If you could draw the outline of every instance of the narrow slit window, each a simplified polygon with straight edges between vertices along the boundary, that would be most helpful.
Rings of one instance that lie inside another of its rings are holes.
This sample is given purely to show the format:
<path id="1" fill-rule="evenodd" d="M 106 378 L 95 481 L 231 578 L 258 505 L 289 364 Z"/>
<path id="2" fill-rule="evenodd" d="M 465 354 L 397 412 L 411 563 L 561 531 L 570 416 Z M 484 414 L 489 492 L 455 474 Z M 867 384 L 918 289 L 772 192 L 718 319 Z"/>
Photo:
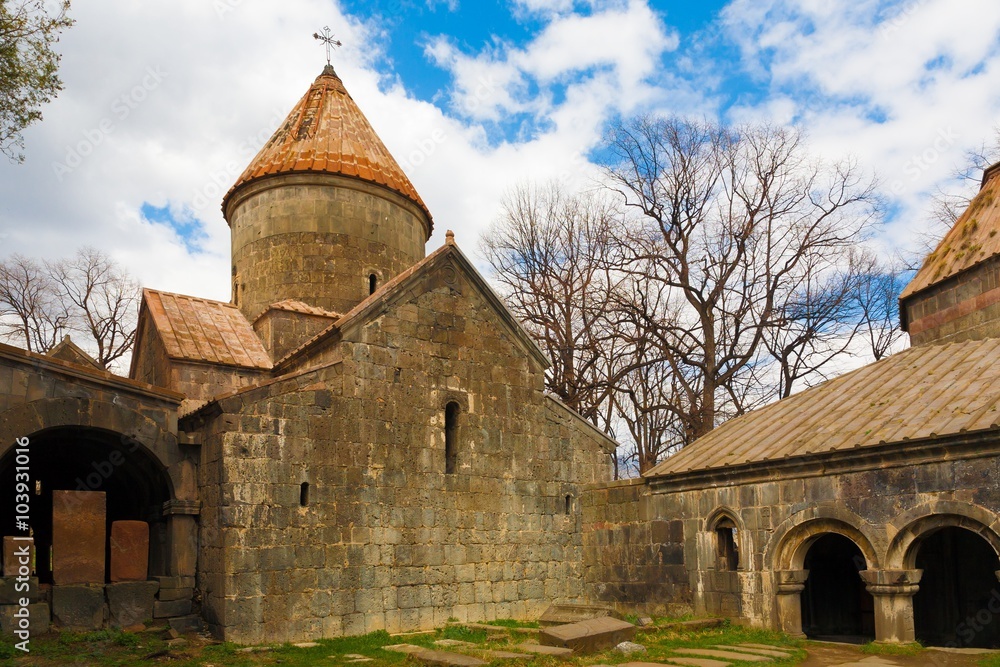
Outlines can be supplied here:
<path id="1" fill-rule="evenodd" d="M 374 294 L 377 288 L 377 275 L 373 273 L 369 275 L 369 295 Z"/>
<path id="2" fill-rule="evenodd" d="M 736 571 L 739 566 L 739 556 L 737 544 L 737 527 L 731 519 L 723 518 L 717 523 L 715 528 L 717 547 L 717 571 Z"/>
<path id="3" fill-rule="evenodd" d="M 565 495 L 565 504 L 564 513 L 568 515 L 572 510 L 572 495 Z"/>
<path id="4" fill-rule="evenodd" d="M 308 482 L 303 482 L 300 486 L 300 506 L 305 507 L 309 505 L 309 498 L 310 486 Z"/>
<path id="5" fill-rule="evenodd" d="M 445 411 L 445 471 L 447 475 L 456 472 L 457 464 L 458 417 L 461 408 L 457 402 L 451 402 L 447 404 Z"/>

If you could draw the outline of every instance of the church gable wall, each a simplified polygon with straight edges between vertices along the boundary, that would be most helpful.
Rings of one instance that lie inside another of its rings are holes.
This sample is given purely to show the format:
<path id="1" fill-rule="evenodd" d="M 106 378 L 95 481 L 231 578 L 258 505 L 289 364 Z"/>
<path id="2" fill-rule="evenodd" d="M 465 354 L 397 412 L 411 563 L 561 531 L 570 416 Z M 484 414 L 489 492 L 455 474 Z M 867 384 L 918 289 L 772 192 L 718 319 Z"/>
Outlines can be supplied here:
<path id="1" fill-rule="evenodd" d="M 906 312 L 907 325 L 912 345 L 953 342 L 1000 337 L 1000 256 L 994 258 L 961 274 L 937 284 L 924 291 L 905 300 L 903 306 Z"/>
<path id="2" fill-rule="evenodd" d="M 218 496 L 205 493 L 203 517 L 218 524 L 220 532 L 202 562 L 208 620 L 230 640 L 249 642 L 432 628 L 455 616 L 462 620 L 538 616 L 551 602 L 577 600 L 583 596 L 580 485 L 607 479 L 608 459 L 605 439 L 556 410 L 543 392 L 542 370 L 511 338 L 490 305 L 457 272 L 435 273 L 403 303 L 393 304 L 312 360 L 314 368 L 219 402 L 223 412 L 207 428 L 217 429 L 203 449 L 216 465 L 203 461 L 204 485 L 218 485 Z"/>

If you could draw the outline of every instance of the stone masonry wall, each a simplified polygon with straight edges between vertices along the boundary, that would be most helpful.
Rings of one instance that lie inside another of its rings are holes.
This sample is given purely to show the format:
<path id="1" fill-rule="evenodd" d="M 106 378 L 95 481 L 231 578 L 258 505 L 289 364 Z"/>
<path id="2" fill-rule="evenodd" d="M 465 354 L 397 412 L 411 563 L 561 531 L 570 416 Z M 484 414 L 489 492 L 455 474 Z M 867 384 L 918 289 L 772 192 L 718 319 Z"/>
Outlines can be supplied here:
<path id="1" fill-rule="evenodd" d="M 583 494 L 583 552 L 587 599 L 611 604 L 622 611 L 656 614 L 682 615 L 691 611 L 691 594 L 689 576 L 685 561 L 682 521 L 669 515 L 659 516 L 650 513 L 651 497 L 644 480 L 639 479 L 590 486 Z"/>
<path id="2" fill-rule="evenodd" d="M 289 298 L 344 314 L 369 295 L 369 275 L 376 274 L 378 286 L 422 259 L 430 224 L 419 207 L 391 191 L 354 179 L 329 175 L 290 175 L 261 180 L 244 187 L 230 205 L 234 281 L 240 286 L 235 302 L 251 322 L 269 305 Z"/>
<path id="3" fill-rule="evenodd" d="M 934 285 L 929 289 L 910 298 L 903 304 L 907 315 L 908 328 L 912 345 L 922 345 L 932 343 L 956 342 L 1000 336 L 1000 258 L 994 258 L 953 278 Z"/>
<path id="4" fill-rule="evenodd" d="M 736 475 L 678 482 L 673 491 L 669 482 L 604 487 L 597 486 L 586 494 L 584 519 L 588 589 L 595 601 L 650 608 L 692 603 L 695 613 L 741 617 L 759 626 L 782 627 L 777 601 L 778 571 L 800 568 L 811 538 L 827 532 L 841 533 L 856 543 L 866 555 L 868 570 L 904 570 L 913 551 L 906 542 L 950 524 L 986 535 L 1000 527 L 1000 443 L 994 439 L 986 443 L 958 443 L 921 453 L 912 445 L 900 446 L 853 463 L 816 461 L 816 473 L 756 472 L 765 478 L 741 483 Z M 735 572 L 722 572 L 717 569 L 714 519 L 724 514 L 733 518 L 738 527 L 739 566 Z M 683 544 L 683 559 L 689 585 L 662 585 L 672 570 L 660 566 L 655 554 L 660 547 L 671 548 Z M 657 536 L 655 526 L 667 521 Z"/>
<path id="5" fill-rule="evenodd" d="M 460 274 L 451 270 L 407 291 L 409 302 L 389 305 L 316 361 L 320 366 L 219 402 L 222 413 L 205 426 L 202 467 L 203 506 L 200 580 L 208 623 L 228 639 L 243 642 L 289 640 L 386 630 L 392 632 L 431 628 L 453 617 L 463 620 L 538 616 L 551 602 L 583 599 L 581 485 L 608 479 L 607 441 L 543 392 L 542 368 L 518 347 L 494 310 Z M 446 473 L 445 407 L 458 402 L 455 471 Z"/>

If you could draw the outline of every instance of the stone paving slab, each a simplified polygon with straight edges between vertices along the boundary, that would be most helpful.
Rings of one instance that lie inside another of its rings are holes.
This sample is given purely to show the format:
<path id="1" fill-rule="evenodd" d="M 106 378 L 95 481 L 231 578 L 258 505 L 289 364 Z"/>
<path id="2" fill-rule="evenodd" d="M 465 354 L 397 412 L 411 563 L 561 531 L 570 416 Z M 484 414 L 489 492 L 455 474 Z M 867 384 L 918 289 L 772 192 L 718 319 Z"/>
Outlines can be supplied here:
<path id="1" fill-rule="evenodd" d="M 777 658 L 787 658 L 791 656 L 791 653 L 773 648 L 761 648 L 742 645 L 737 646 L 719 645 L 712 648 L 725 650 L 762 655 Z"/>
<path id="2" fill-rule="evenodd" d="M 449 647 L 463 647 L 476 646 L 473 643 L 459 640 L 449 639 L 441 639 L 433 642 L 436 646 Z"/>
<path id="3" fill-rule="evenodd" d="M 478 667 L 488 664 L 484 661 L 468 655 L 447 651 L 441 651 L 424 649 L 418 652 L 411 653 L 413 658 L 423 663 L 443 667 Z"/>
<path id="4" fill-rule="evenodd" d="M 741 653 L 733 651 L 728 651 L 708 649 L 696 649 L 678 648 L 675 652 L 689 655 L 705 657 L 731 661 L 764 662 L 772 662 L 773 658 L 757 655 L 752 655 L 748 653 Z"/>
<path id="5" fill-rule="evenodd" d="M 411 654 L 426 650 L 426 647 L 409 644 L 398 644 L 396 645 L 389 645 L 381 647 L 383 650 L 401 653 Z"/>
<path id="6" fill-rule="evenodd" d="M 732 663 L 706 658 L 697 658 L 673 656 L 667 664 L 672 665 L 678 665 L 686 667 L 730 667 Z"/>
<path id="7" fill-rule="evenodd" d="M 740 647 L 764 649 L 781 650 L 780 648 L 772 645 L 767 644 L 751 643 L 741 643 L 736 646 Z"/>
<path id="8" fill-rule="evenodd" d="M 545 655 L 562 656 L 567 656 L 573 653 L 572 649 L 562 647 L 546 646 L 528 643 L 524 643 L 516 646 L 516 649 L 525 652 Z"/>
<path id="9" fill-rule="evenodd" d="M 532 659 L 535 657 L 529 654 L 506 651 L 498 650 L 484 650 L 480 654 L 492 660 L 496 659 L 503 660 L 525 660 Z"/>

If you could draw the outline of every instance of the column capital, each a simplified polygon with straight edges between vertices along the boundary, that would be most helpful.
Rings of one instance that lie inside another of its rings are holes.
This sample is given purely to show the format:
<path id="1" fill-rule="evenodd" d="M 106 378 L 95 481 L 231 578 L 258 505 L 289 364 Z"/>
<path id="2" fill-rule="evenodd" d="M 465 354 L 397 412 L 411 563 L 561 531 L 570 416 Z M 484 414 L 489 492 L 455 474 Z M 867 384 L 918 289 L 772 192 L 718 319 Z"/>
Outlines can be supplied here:
<path id="1" fill-rule="evenodd" d="M 871 595 L 892 595 L 913 596 L 919 589 L 919 584 L 924 570 L 915 569 L 913 570 L 865 570 L 858 573 L 867 584 L 866 589 Z"/>
<path id="2" fill-rule="evenodd" d="M 774 572 L 776 579 L 776 590 L 778 594 L 797 594 L 803 591 L 809 574 L 808 570 L 778 570 Z"/>

